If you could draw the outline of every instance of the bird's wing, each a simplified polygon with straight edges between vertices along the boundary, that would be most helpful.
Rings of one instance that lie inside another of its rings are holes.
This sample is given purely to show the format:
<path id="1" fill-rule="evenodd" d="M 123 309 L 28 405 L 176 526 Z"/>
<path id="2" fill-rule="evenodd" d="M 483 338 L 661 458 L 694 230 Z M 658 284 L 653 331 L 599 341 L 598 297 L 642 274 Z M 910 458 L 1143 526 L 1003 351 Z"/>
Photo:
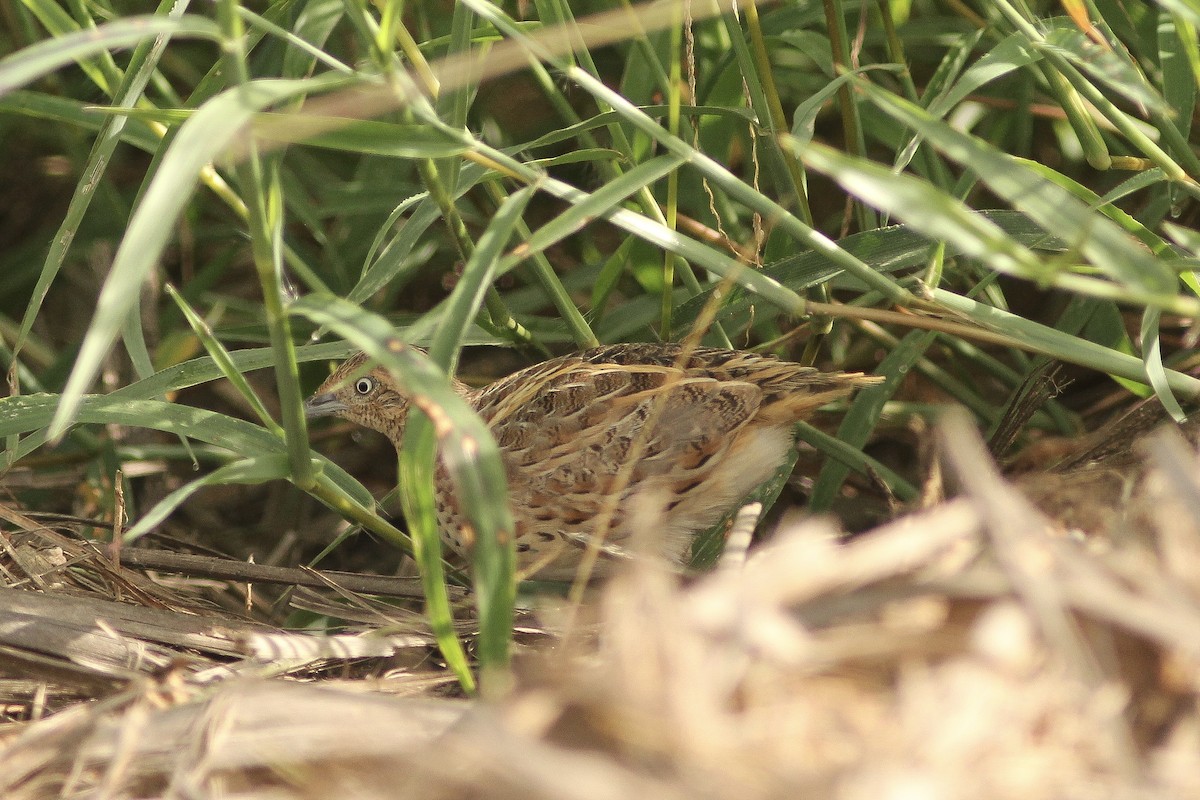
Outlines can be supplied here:
<path id="1" fill-rule="evenodd" d="M 759 407 L 761 392 L 753 384 L 690 376 L 674 368 L 655 365 L 598 365 L 569 360 L 533 380 L 527 374 L 507 391 L 494 392 L 476 405 L 507 457 L 513 506 L 546 524 L 547 529 L 582 526 L 599 513 L 608 497 L 627 498 L 647 488 L 668 496 L 700 487 Z"/>

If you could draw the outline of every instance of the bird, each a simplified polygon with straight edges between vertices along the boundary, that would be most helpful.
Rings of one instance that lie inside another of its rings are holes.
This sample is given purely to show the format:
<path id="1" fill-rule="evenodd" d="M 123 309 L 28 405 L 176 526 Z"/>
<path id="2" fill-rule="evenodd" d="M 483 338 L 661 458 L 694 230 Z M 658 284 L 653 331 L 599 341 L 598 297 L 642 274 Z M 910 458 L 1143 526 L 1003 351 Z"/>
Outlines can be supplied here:
<path id="1" fill-rule="evenodd" d="M 795 448 L 794 426 L 826 403 L 879 380 L 861 373 L 827 372 L 753 352 L 669 343 L 626 343 L 602 346 L 541 362 L 477 389 L 451 378 L 453 389 L 474 409 L 491 431 L 503 460 L 514 519 L 518 570 L 522 576 L 548 580 L 573 580 L 589 546 L 599 555 L 592 577 L 612 573 L 616 563 L 647 548 L 631 547 L 640 531 L 650 531 L 655 541 L 649 551 L 682 569 L 695 536 L 711 529 L 784 465 Z M 391 374 L 360 352 L 343 362 L 304 404 L 308 418 L 336 416 L 384 434 L 400 449 L 413 396 Z M 474 537 L 444 466 L 435 471 L 435 496 L 441 540 L 460 556 L 469 559 Z"/>

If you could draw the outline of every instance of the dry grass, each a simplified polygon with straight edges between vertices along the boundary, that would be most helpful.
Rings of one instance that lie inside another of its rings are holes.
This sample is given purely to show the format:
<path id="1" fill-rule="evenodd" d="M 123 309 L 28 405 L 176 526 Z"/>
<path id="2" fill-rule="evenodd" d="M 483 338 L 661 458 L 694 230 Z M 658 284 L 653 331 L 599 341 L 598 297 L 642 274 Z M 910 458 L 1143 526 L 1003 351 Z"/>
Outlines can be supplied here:
<path id="1" fill-rule="evenodd" d="M 1149 437 L 1149 465 L 1126 472 L 1137 528 L 1115 526 L 1087 537 L 1066 535 L 997 474 L 970 429 L 952 419 L 942 428 L 947 473 L 959 496 L 844 543 L 826 521 L 785 521 L 770 543 L 686 585 L 648 565 L 628 570 L 602 588 L 570 635 L 556 634 L 565 611 L 546 604 L 525 618 L 514 692 L 492 704 L 445 697 L 446 677 L 426 664 L 429 641 L 418 632 L 350 638 L 267 637 L 262 627 L 216 611 L 181 607 L 175 594 L 43 530 L 10 537 L 5 566 L 15 587 L 2 591 L 4 671 L 28 676 L 4 683 L 10 713 L 44 717 L 1 728 L 0 795 L 7 797 L 275 797 L 766 798 L 1164 798 L 1200 796 L 1200 515 L 1198 462 L 1176 434 Z M 98 599 L 102 589 L 125 602 Z"/>

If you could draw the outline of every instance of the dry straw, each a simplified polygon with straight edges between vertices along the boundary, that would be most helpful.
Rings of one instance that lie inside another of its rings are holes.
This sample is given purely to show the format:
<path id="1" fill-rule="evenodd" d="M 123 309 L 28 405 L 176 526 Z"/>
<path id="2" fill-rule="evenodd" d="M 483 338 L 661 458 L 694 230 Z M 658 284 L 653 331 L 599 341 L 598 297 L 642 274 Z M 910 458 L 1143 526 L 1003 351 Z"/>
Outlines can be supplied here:
<path id="1" fill-rule="evenodd" d="M 28 678 L 3 682 L 9 707 L 46 717 L 3 728 L 0 792 L 4 797 L 308 797 L 719 798 L 829 797 L 1016 798 L 1195 797 L 1200 791 L 1198 691 L 1200 527 L 1196 457 L 1175 433 L 1148 438 L 1149 465 L 1128 456 L 1041 478 L 1041 482 L 1085 480 L 1090 471 L 1120 469 L 1129 491 L 1129 513 L 1090 537 L 1067 535 L 998 475 L 969 426 L 952 418 L 942 428 L 947 474 L 960 496 L 845 542 L 827 521 L 785 521 L 769 543 L 686 585 L 650 565 L 632 567 L 608 583 L 589 606 L 595 624 L 561 648 L 550 606 L 522 617 L 516 690 L 493 704 L 440 697 L 450 682 L 425 662 L 429 640 L 416 632 L 362 633 L 367 641 L 281 639 L 161 587 L 21 515 L 7 514 L 4 650 Z"/>

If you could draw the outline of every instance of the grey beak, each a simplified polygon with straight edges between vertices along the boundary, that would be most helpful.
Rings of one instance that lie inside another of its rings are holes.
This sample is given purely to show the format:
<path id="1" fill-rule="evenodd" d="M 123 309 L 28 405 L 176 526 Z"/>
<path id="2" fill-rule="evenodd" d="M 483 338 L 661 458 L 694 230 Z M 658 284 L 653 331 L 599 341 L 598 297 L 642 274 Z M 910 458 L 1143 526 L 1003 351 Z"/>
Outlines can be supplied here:
<path id="1" fill-rule="evenodd" d="M 304 405 L 306 418 L 311 419 L 337 415 L 347 410 L 347 406 L 332 393 L 321 393 L 313 396 L 306 401 Z"/>

